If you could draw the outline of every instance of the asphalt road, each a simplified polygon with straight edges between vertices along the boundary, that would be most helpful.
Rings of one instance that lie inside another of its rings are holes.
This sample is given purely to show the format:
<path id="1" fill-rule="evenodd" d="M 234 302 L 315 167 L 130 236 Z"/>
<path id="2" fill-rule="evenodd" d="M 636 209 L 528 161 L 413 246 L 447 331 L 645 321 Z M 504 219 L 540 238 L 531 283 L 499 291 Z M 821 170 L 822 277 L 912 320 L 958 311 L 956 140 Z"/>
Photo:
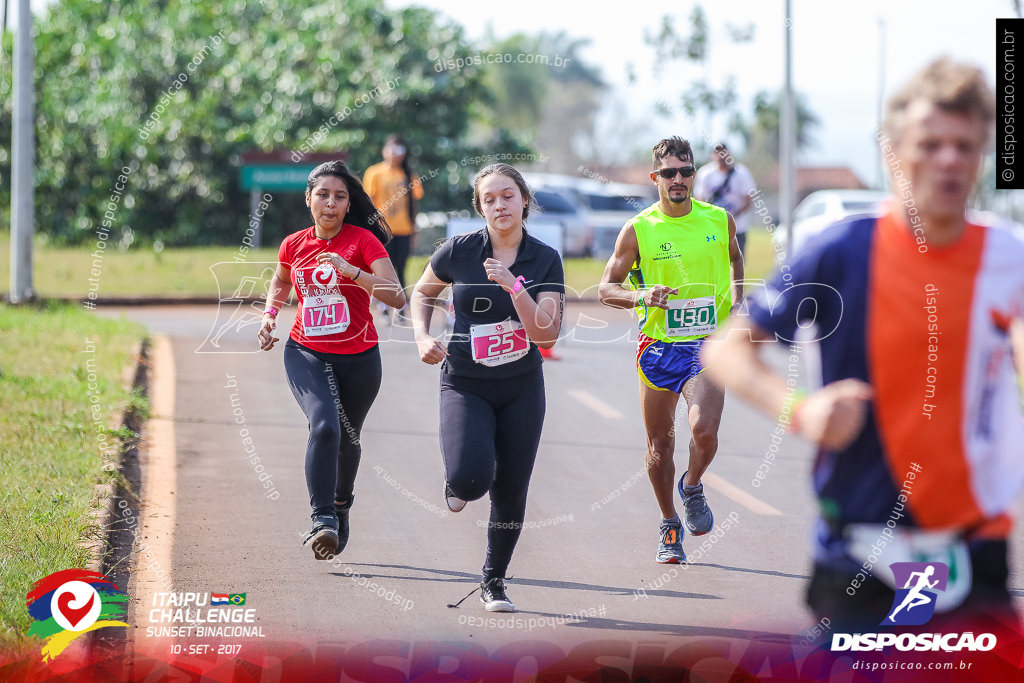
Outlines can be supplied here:
<path id="1" fill-rule="evenodd" d="M 496 647 L 512 642 L 553 643 L 564 648 L 608 639 L 666 646 L 699 638 L 788 641 L 815 624 L 802 602 L 810 564 L 810 527 L 815 508 L 809 480 L 811 448 L 796 438 L 785 437 L 758 488 L 752 483 L 772 443 L 773 422 L 727 395 L 718 453 L 704 484 L 718 526 L 712 534 L 683 541 L 691 563 L 677 567 L 655 564 L 659 514 L 644 468 L 644 442 L 634 365 L 635 333 L 630 314 L 591 304 L 569 305 L 565 338 L 556 349 L 562 360 L 545 363 L 548 412 L 529 496 L 526 524 L 510 569 L 509 594 L 520 610 L 514 615 L 489 615 L 474 595 L 455 610 L 447 607 L 477 586 L 485 548 L 487 499 L 471 503 L 459 515 L 446 512 L 441 494 L 443 468 L 438 447 L 437 368 L 419 362 L 409 328 L 382 326 L 383 386 L 366 422 L 349 546 L 334 563 L 318 562 L 300 544 L 309 527 L 308 499 L 302 470 L 307 424 L 286 385 L 280 346 L 268 353 L 256 350 L 255 325 L 227 306 L 131 307 L 102 311 L 138 320 L 168 339 L 174 374 L 157 372 L 155 414 L 143 444 L 143 542 L 171 578 L 174 591 L 245 593 L 264 638 L 236 638 L 242 646 L 271 641 L 306 643 L 346 640 L 442 641 Z M 169 643 L 148 634 L 154 592 L 168 587 L 153 576 L 156 561 L 136 563 L 131 621 L 137 648 Z M 771 360 L 784 368 L 787 357 L 783 349 L 772 349 Z M 263 471 L 257 471 L 246 448 L 258 454 Z M 677 472 L 685 468 L 685 449 L 676 456 Z M 280 320 L 291 321 L 295 309 L 285 309 Z"/>

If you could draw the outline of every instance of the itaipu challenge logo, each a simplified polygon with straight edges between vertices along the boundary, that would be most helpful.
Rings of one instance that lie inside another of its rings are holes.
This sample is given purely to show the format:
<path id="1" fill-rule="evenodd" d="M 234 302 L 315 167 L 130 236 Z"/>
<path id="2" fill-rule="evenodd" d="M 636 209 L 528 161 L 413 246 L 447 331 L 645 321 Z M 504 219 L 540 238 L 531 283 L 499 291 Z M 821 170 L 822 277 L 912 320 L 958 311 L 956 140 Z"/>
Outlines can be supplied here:
<path id="1" fill-rule="evenodd" d="M 28 612 L 34 620 L 28 631 L 28 635 L 45 639 L 42 651 L 44 661 L 52 660 L 62 653 L 74 640 L 88 632 L 107 627 L 129 627 L 127 623 L 119 620 L 126 611 L 128 596 L 121 590 L 104 574 L 82 569 L 69 569 L 54 573 L 34 583 L 26 598 Z"/>

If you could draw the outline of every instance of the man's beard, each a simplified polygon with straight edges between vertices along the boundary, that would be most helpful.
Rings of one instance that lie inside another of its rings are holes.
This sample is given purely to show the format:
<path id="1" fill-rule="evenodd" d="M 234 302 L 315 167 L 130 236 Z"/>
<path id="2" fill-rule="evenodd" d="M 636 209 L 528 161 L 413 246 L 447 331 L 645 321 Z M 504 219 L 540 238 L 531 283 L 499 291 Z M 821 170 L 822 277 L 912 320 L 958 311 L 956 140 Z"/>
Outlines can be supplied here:
<path id="1" fill-rule="evenodd" d="M 682 198 L 678 199 L 672 196 L 674 191 L 669 191 L 667 195 L 668 199 L 672 202 L 678 204 L 685 203 L 689 197 L 689 192 L 685 189 L 681 190 L 682 194 Z"/>

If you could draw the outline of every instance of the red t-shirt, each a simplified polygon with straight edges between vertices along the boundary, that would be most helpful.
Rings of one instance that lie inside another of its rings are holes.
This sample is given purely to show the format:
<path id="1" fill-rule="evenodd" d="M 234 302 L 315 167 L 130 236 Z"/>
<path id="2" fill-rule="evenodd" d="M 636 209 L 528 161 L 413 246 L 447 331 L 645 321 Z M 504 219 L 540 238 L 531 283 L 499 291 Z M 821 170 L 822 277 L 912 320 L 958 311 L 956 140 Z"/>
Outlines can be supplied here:
<path id="1" fill-rule="evenodd" d="M 369 230 L 345 223 L 340 232 L 329 241 L 316 237 L 313 226 L 287 236 L 282 242 L 279 252 L 279 263 L 289 270 L 290 279 L 298 297 L 298 311 L 289 336 L 300 344 L 315 351 L 340 354 L 361 353 L 377 344 L 378 337 L 369 308 L 369 294 L 355 282 L 338 274 L 331 265 L 318 266 L 316 257 L 321 253 L 333 252 L 365 272 L 371 272 L 370 263 L 388 256 L 384 247 Z"/>

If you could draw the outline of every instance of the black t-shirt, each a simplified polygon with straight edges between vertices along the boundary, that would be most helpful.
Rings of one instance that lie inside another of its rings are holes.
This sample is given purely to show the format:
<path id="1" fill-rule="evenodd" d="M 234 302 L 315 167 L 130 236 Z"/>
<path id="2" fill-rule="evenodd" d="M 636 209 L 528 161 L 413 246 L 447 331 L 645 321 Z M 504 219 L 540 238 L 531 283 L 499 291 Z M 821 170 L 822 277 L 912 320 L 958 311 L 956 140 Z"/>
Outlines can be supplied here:
<path id="1" fill-rule="evenodd" d="M 444 372 L 461 376 L 483 378 L 502 378 L 522 375 L 539 367 L 542 361 L 538 348 L 531 340 L 528 353 L 520 358 L 495 367 L 488 367 L 473 360 L 470 339 L 471 325 L 499 323 L 509 319 L 520 321 L 510 295 L 498 284 L 487 279 L 483 262 L 494 255 L 488 231 L 486 227 L 478 231 L 456 236 L 448 240 L 435 252 L 430 261 L 431 269 L 440 280 L 452 283 L 455 317 L 453 334 L 447 345 L 449 354 L 445 361 Z M 564 295 L 564 278 L 561 260 L 556 250 L 531 236 L 524 230 L 515 261 L 509 270 L 515 277 L 524 276 L 523 285 L 535 301 L 540 292 L 553 292 Z"/>

